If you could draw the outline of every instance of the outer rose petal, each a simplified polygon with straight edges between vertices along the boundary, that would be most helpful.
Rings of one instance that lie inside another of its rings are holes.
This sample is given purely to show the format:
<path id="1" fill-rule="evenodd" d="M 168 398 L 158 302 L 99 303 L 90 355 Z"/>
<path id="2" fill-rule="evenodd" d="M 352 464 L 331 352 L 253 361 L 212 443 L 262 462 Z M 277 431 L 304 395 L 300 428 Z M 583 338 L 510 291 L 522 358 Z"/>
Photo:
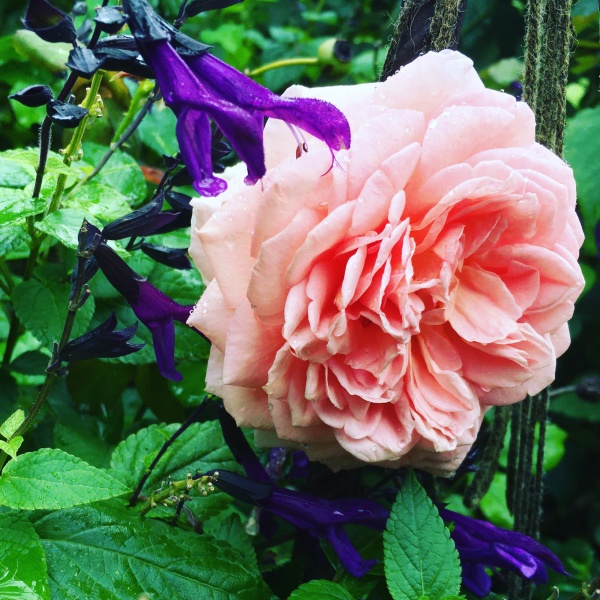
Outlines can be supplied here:
<path id="1" fill-rule="evenodd" d="M 302 446 L 312 458 L 336 468 L 347 468 L 367 462 L 394 467 L 412 465 L 441 475 L 453 472 L 469 450 L 489 405 L 514 403 L 552 383 L 556 360 L 569 346 L 567 322 L 584 281 L 576 260 L 583 238 L 575 207 L 573 172 L 558 158 L 536 143 L 531 109 L 507 95 L 485 89 L 468 58 L 452 51 L 423 55 L 383 83 L 310 90 L 294 87 L 290 95 L 328 100 L 345 112 L 352 130 L 352 149 L 339 151 L 332 169 L 329 149 L 317 139 L 306 135 L 309 152 L 296 158 L 297 142 L 282 123 L 269 121 L 264 131 L 268 171 L 260 185 L 243 189 L 239 172 L 214 214 L 206 220 L 206 205 L 198 202 L 192 253 L 205 278 L 214 277 L 189 320 L 214 342 L 207 374 L 208 389 L 220 395 L 239 425 L 255 427 L 257 444 Z"/>

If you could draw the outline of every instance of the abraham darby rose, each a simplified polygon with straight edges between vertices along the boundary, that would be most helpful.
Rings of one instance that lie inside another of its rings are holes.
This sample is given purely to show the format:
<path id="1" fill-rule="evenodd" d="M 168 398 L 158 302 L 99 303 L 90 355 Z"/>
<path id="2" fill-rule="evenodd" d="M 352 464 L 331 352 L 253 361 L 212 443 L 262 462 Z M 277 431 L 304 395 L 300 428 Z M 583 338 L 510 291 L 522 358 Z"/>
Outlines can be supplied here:
<path id="1" fill-rule="evenodd" d="M 269 121 L 264 131 L 268 174 L 254 187 L 243 186 L 243 169 L 235 167 L 226 175 L 230 186 L 218 207 L 213 200 L 194 200 L 195 216 L 190 253 L 208 285 L 188 322 L 213 341 L 207 375 L 207 389 L 220 396 L 239 425 L 256 428 L 257 442 L 263 445 L 301 444 L 312 458 L 341 469 L 367 462 L 393 466 L 410 465 L 442 474 L 455 471 L 473 442 L 487 407 L 515 403 L 553 382 L 556 358 L 569 346 L 568 320 L 584 283 L 576 258 L 584 237 L 575 210 L 575 185 L 570 167 L 535 141 L 534 117 L 528 106 L 501 92 L 485 89 L 470 60 L 455 51 L 425 54 L 382 83 L 312 89 L 293 87 L 289 95 L 321 98 L 338 106 L 347 116 L 352 132 L 352 148 L 338 152 L 332 169 L 330 150 L 320 141 L 308 136 L 308 152 L 297 158 L 297 145 L 284 124 Z"/>

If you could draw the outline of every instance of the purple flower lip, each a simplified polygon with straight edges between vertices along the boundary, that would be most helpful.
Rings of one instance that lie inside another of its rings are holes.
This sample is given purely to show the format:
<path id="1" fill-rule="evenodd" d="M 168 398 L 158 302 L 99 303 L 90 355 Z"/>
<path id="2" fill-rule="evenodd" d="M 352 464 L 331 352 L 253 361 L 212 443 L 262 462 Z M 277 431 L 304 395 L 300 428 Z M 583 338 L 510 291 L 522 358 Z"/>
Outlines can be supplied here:
<path id="1" fill-rule="evenodd" d="M 376 502 L 363 498 L 350 499 L 328 500 L 276 486 L 272 481 L 231 416 L 221 407 L 219 413 L 219 417 L 225 440 L 232 451 L 237 461 L 241 463 L 248 477 L 227 471 L 219 470 L 218 479 L 213 483 L 220 489 L 242 501 L 252 504 L 285 520 L 316 537 L 324 538 L 331 543 L 343 566 L 355 577 L 361 577 L 375 565 L 378 561 L 363 559 L 352 544 L 343 527 L 348 524 L 356 524 L 376 529 L 384 529 L 389 511 Z"/>
<path id="2" fill-rule="evenodd" d="M 264 120 L 268 117 L 284 120 L 291 126 L 298 127 L 326 143 L 332 152 L 350 146 L 351 138 L 349 125 L 344 115 L 334 106 L 322 100 L 303 98 L 281 98 L 202 49 L 190 50 L 186 47 L 185 37 L 162 21 L 144 0 L 124 0 L 123 5 L 130 17 L 129 24 L 143 58 L 153 71 L 165 101 L 177 117 L 176 133 L 183 161 L 192 176 L 196 191 L 203 196 L 216 196 L 226 189 L 227 183 L 214 175 L 211 147 L 210 119 L 214 121 L 248 168 L 246 183 L 253 184 L 263 177 L 266 171 L 263 143 Z"/>
<path id="3" fill-rule="evenodd" d="M 446 521 L 455 523 L 451 533 L 461 560 L 464 586 L 479 597 L 487 596 L 491 590 L 491 578 L 484 567 L 497 568 L 504 568 L 517 573 L 523 577 L 537 583 L 545 583 L 548 579 L 546 568 L 548 567 L 561 574 L 568 574 L 559 559 L 548 549 L 537 541 L 524 534 L 499 528 L 485 521 L 479 520 L 442 508 L 439 515 Z"/>
<path id="4" fill-rule="evenodd" d="M 149 329 L 151 333 L 159 371 L 164 377 L 176 381 L 182 380 L 182 376 L 175 368 L 174 350 L 175 346 L 175 332 L 174 321 L 186 323 L 193 306 L 183 306 L 176 302 L 156 288 L 143 277 L 134 271 L 110 248 L 103 243 L 96 248 L 94 255 L 99 266 L 111 284 L 128 302 L 139 320 Z"/>

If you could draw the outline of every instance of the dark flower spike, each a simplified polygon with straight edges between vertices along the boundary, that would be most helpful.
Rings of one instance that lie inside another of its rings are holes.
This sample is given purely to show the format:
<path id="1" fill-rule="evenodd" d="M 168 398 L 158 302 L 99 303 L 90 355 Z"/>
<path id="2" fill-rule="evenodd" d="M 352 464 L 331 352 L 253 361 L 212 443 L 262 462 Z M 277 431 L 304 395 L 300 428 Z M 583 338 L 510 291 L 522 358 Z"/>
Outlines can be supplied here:
<path id="1" fill-rule="evenodd" d="M 451 534 L 460 557 L 464 586 L 476 595 L 483 597 L 488 595 L 491 589 L 491 578 L 485 567 L 508 569 L 535 583 L 545 583 L 547 579 L 547 566 L 560 574 L 567 574 L 561 562 L 553 553 L 540 543 L 524 534 L 496 527 L 490 523 L 465 516 L 442 508 L 439 515 L 447 522 L 454 522 L 454 527 Z"/>
<path id="2" fill-rule="evenodd" d="M 108 319 L 96 328 L 89 332 L 67 343 L 57 357 L 57 361 L 70 363 L 95 358 L 111 358 L 123 356 L 136 352 L 146 344 L 133 344 L 129 342 L 137 330 L 137 323 L 130 327 L 115 331 L 117 320 L 115 314 L 111 313 Z"/>
<path id="3" fill-rule="evenodd" d="M 162 227 L 176 220 L 178 213 L 167 211 L 162 212 L 164 196 L 160 193 L 143 207 L 113 221 L 104 227 L 102 234 L 104 239 L 111 240 L 117 240 L 135 236 L 141 236 L 150 234 Z"/>
<path id="4" fill-rule="evenodd" d="M 29 86 L 7 97 L 14 100 L 15 100 L 28 107 L 36 107 L 45 105 L 53 99 L 53 92 L 49 86 L 37 84 L 35 85 Z"/>
<path id="5" fill-rule="evenodd" d="M 154 75 L 152 71 L 144 62 L 137 50 L 129 50 L 110 47 L 101 45 L 104 40 L 100 40 L 94 50 L 94 54 L 98 59 L 103 61 L 103 69 L 110 71 L 123 71 L 137 77 L 146 78 L 152 78 Z"/>
<path id="6" fill-rule="evenodd" d="M 88 109 L 72 104 L 56 100 L 52 100 L 47 105 L 47 116 L 56 124 L 66 128 L 74 128 L 78 126 L 81 121 L 88 113 Z"/>
<path id="7" fill-rule="evenodd" d="M 103 65 L 105 59 L 97 57 L 92 50 L 86 48 L 78 47 L 71 50 L 66 66 L 79 76 L 85 79 L 90 79 Z"/>
<path id="8" fill-rule="evenodd" d="M 120 7 L 108 6 L 96 7 L 97 16 L 93 19 L 102 31 L 109 34 L 116 34 L 127 22 L 128 15 L 124 14 Z"/>
<path id="9" fill-rule="evenodd" d="M 161 234 L 166 233 L 180 229 L 189 227 L 191 223 L 191 219 L 192 213 L 189 211 L 163 211 L 162 215 L 172 215 L 174 219 L 162 225 L 153 232 L 155 234 Z"/>
<path id="10" fill-rule="evenodd" d="M 156 261 L 167 266 L 180 270 L 188 270 L 192 268 L 191 263 L 187 257 L 187 248 L 171 248 L 160 245 L 147 243 L 143 242 L 140 247 L 143 252 L 151 258 Z"/>
<path id="11" fill-rule="evenodd" d="M 32 31 L 45 41 L 50 42 L 63 42 L 75 44 L 77 39 L 75 27 L 71 17 L 45 0 L 30 0 L 25 17 L 22 21 L 26 29 Z"/>
<path id="12" fill-rule="evenodd" d="M 175 333 L 174 320 L 185 324 L 193 306 L 182 306 L 167 296 L 134 271 L 111 249 L 106 244 L 102 244 L 95 250 L 95 257 L 101 269 L 111 284 L 129 303 L 137 317 L 151 332 L 158 367 L 160 372 L 164 377 L 176 381 L 182 380 L 182 376 L 175 368 L 174 354 L 175 342 Z"/>
<path id="13" fill-rule="evenodd" d="M 375 502 L 367 499 L 349 499 L 327 500 L 274 485 L 232 417 L 220 407 L 219 418 L 225 440 L 237 461 L 241 463 L 248 477 L 221 470 L 215 485 L 220 489 L 245 502 L 253 504 L 289 522 L 316 537 L 322 537 L 330 542 L 345 568 L 355 577 L 360 577 L 376 564 L 376 560 L 364 560 L 352 545 L 342 526 L 353 523 L 376 529 L 384 529 L 389 511 Z"/>
<path id="14" fill-rule="evenodd" d="M 165 198 L 172 208 L 178 211 L 192 211 L 192 207 L 190 206 L 191 196 L 176 192 L 172 191 L 165 192 Z"/>

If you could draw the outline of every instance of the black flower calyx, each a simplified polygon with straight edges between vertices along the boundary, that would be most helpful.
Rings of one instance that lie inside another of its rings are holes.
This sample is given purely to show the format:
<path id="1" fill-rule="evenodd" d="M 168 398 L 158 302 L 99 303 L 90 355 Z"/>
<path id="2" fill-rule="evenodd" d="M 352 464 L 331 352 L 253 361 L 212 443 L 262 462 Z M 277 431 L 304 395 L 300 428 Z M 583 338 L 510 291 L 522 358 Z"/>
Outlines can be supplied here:
<path id="1" fill-rule="evenodd" d="M 52 121 L 54 123 L 66 128 L 73 128 L 77 126 L 88 113 L 87 109 L 79 106 L 56 100 L 53 100 L 47 104 L 47 115 Z"/>
<path id="2" fill-rule="evenodd" d="M 78 47 L 71 50 L 66 66 L 79 76 L 85 79 L 90 79 L 96 71 L 98 71 L 103 65 L 104 59 L 96 56 L 93 51 L 85 48 Z"/>
<path id="3" fill-rule="evenodd" d="M 97 16 L 93 19 L 102 31 L 109 34 L 116 34 L 119 30 L 123 28 L 127 21 L 128 15 L 124 14 L 121 7 L 107 6 L 96 8 Z"/>
<path id="4" fill-rule="evenodd" d="M 145 344 L 133 344 L 129 342 L 137 330 L 138 324 L 116 331 L 117 321 L 115 314 L 111 313 L 108 319 L 91 331 L 69 342 L 59 353 L 54 364 L 62 362 L 70 363 L 95 358 L 111 358 L 123 356 L 139 351 Z"/>
<path id="5" fill-rule="evenodd" d="M 53 99 L 53 93 L 49 86 L 37 84 L 35 85 L 29 86 L 9 96 L 9 99 L 15 100 L 28 107 L 37 107 L 45 105 Z"/>
<path id="6" fill-rule="evenodd" d="M 187 248 L 172 248 L 160 245 L 143 242 L 140 247 L 144 253 L 154 260 L 169 267 L 181 270 L 188 270 L 192 268 L 192 265 L 186 255 L 187 253 Z"/>
<path id="7" fill-rule="evenodd" d="M 43 40 L 49 42 L 63 42 L 75 44 L 77 39 L 75 27 L 71 17 L 45 0 L 30 0 L 23 22 L 25 28 L 35 33 Z"/>

